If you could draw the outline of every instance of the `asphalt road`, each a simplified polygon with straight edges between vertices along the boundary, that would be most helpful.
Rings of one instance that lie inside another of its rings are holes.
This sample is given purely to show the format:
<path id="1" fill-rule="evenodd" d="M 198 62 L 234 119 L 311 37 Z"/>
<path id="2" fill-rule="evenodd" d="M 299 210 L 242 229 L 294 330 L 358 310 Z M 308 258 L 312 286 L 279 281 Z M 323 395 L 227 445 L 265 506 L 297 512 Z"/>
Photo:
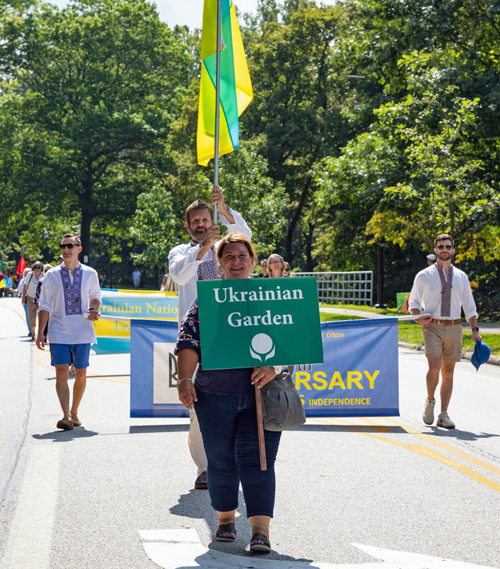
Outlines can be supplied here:
<path id="1" fill-rule="evenodd" d="M 0 500 L 0 568 L 5 569 L 118 569 L 255 567 L 304 568 L 391 567 L 500 567 L 500 368 L 485 364 L 477 374 L 469 361 L 457 364 L 456 381 L 450 414 L 458 428 L 450 431 L 422 424 L 426 359 L 422 352 L 400 349 L 400 418 L 311 419 L 301 428 L 283 435 L 277 466 L 277 500 L 271 536 L 274 552 L 263 561 L 248 552 L 250 533 L 243 502 L 237 522 L 238 538 L 235 544 L 222 544 L 212 540 L 217 523 L 206 491 L 192 490 L 196 471 L 187 450 L 187 419 L 129 419 L 129 357 L 122 355 L 92 357 L 87 390 L 80 411 L 83 427 L 63 433 L 54 428 L 61 415 L 54 387 L 54 372 L 47 359 L 27 338 L 17 303 L 0 302 Z"/>

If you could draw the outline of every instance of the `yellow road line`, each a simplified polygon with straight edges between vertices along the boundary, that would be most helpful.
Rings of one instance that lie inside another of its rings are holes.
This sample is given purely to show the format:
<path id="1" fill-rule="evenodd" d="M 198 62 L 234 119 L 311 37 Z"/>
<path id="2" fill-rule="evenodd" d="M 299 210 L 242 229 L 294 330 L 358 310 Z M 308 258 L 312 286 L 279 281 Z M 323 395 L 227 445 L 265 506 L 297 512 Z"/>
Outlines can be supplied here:
<path id="1" fill-rule="evenodd" d="M 494 490 L 500 493 L 500 484 L 491 480 L 490 479 L 455 461 L 424 445 L 408 445 L 391 440 L 384 437 L 372 434 L 363 430 L 363 426 L 343 419 L 333 418 L 329 418 L 338 422 L 334 423 L 330 421 L 313 418 L 315 421 L 333 425 L 354 432 L 382 441 L 432 459 L 455 469 Z M 340 421 L 344 421 L 348 425 L 343 425 Z"/>
<path id="2" fill-rule="evenodd" d="M 127 379 L 119 380 L 113 379 L 107 376 L 95 375 L 87 375 L 87 380 L 89 378 L 118 383 L 129 385 L 130 381 L 125 380 Z M 42 359 L 42 351 L 35 347 L 35 357 L 36 361 L 40 366 L 50 370 L 55 371 L 53 367 L 45 363 Z M 48 353 L 46 349 L 45 353 Z"/>
<path id="3" fill-rule="evenodd" d="M 440 447 L 457 456 L 466 460 L 495 474 L 500 475 L 500 469 L 473 457 L 464 452 L 457 449 L 436 439 L 435 436 L 428 435 L 410 427 L 399 423 L 389 418 L 383 418 L 393 424 L 400 427 L 409 433 L 414 435 L 430 443 Z"/>
<path id="4" fill-rule="evenodd" d="M 34 344 L 35 352 L 35 359 L 38 364 L 43 367 L 47 369 L 53 370 L 52 366 L 49 365 L 42 361 L 41 352 Z M 45 353 L 47 353 L 47 349 L 45 347 Z"/>
<path id="5" fill-rule="evenodd" d="M 118 380 L 105 376 L 92 375 L 88 375 L 87 378 L 97 379 L 103 381 L 113 382 L 118 383 L 129 385 L 131 381 L 123 380 Z"/>

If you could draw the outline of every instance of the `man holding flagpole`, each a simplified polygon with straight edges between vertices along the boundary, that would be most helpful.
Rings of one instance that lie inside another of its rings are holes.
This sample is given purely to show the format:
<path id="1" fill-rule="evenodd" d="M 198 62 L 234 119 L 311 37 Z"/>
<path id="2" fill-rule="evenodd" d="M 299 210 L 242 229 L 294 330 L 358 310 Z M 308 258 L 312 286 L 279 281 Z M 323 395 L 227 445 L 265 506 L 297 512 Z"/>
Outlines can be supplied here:
<path id="1" fill-rule="evenodd" d="M 239 147 L 239 117 L 253 99 L 253 92 L 242 40 L 232 0 L 205 0 L 204 4 L 201 46 L 201 72 L 197 140 L 198 164 L 208 166 L 210 159 L 214 159 L 214 187 L 211 201 L 213 208 L 199 199 L 186 210 L 186 228 L 191 237 L 191 243 L 174 248 L 169 255 L 170 276 L 178 284 L 179 306 L 178 312 L 179 324 L 197 295 L 197 279 L 219 279 L 219 271 L 216 261 L 216 251 L 220 234 L 217 218 L 220 209 L 220 221 L 227 226 L 230 233 L 241 233 L 251 239 L 252 232 L 238 212 L 231 210 L 225 205 L 223 193 L 219 187 L 219 156 L 232 152 Z M 190 410 L 191 423 L 189 441 L 189 446 L 193 459 L 198 467 L 198 475 L 194 488 L 207 489 L 206 473 L 207 463 L 201 434 L 194 410 Z"/>
<path id="2" fill-rule="evenodd" d="M 191 243 L 180 245 L 172 249 L 169 254 L 169 273 L 172 280 L 177 283 L 179 300 L 178 315 L 179 325 L 197 294 L 197 280 L 214 280 L 219 278 L 219 271 L 216 260 L 216 251 L 219 243 L 220 231 L 219 225 L 212 223 L 213 209 L 209 204 L 201 200 L 196 200 L 187 208 L 185 226 L 191 238 Z M 207 489 L 206 473 L 207 461 L 197 419 L 194 410 L 190 410 L 190 429 L 188 443 L 191 455 L 198 469 L 195 485 L 195 489 Z M 240 214 L 226 206 L 222 190 L 217 187 L 212 190 L 212 205 L 218 207 L 220 220 L 228 229 L 229 233 L 241 233 L 251 238 L 252 232 Z"/>

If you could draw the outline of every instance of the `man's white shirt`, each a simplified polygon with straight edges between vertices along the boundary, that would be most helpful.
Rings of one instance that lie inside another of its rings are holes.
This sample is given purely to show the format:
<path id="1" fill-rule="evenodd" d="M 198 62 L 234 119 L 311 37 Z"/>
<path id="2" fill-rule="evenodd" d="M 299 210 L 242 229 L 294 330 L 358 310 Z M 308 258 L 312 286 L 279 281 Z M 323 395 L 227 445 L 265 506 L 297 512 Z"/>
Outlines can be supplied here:
<path id="1" fill-rule="evenodd" d="M 202 263 L 211 259 L 209 250 L 199 261 L 196 258 L 199 252 L 199 246 L 193 246 L 189 243 L 180 245 L 172 249 L 169 254 L 169 276 L 178 284 L 178 296 L 179 300 L 178 313 L 178 322 L 180 323 L 193 301 L 197 296 L 198 267 Z M 229 233 L 240 233 L 251 239 L 252 232 L 240 214 L 232 209 L 228 208 L 235 219 L 235 224 L 230 224 L 223 214 L 219 212 L 219 218 L 221 223 L 227 227 Z M 217 250 L 220 241 L 215 243 L 215 250 Z"/>
<path id="2" fill-rule="evenodd" d="M 48 330 L 48 342 L 56 344 L 92 344 L 97 342 L 95 334 L 94 323 L 83 317 L 83 314 L 77 314 L 67 315 L 65 308 L 65 295 L 61 276 L 63 264 L 46 273 L 40 295 L 39 309 L 50 312 Z M 81 287 L 81 305 L 82 313 L 88 313 L 91 300 L 103 300 L 97 273 L 93 268 L 80 264 L 83 271 Z M 73 283 L 74 278 L 69 270 L 70 281 Z"/>
<path id="3" fill-rule="evenodd" d="M 417 309 L 430 314 L 433 318 L 443 320 L 453 320 L 461 318 L 461 308 L 463 305 L 466 320 L 478 315 L 467 275 L 462 271 L 453 266 L 451 297 L 450 316 L 441 316 L 442 285 L 438 269 L 435 264 L 421 271 L 416 275 L 410 295 L 408 309 Z M 448 270 L 444 270 L 446 279 L 448 275 Z"/>

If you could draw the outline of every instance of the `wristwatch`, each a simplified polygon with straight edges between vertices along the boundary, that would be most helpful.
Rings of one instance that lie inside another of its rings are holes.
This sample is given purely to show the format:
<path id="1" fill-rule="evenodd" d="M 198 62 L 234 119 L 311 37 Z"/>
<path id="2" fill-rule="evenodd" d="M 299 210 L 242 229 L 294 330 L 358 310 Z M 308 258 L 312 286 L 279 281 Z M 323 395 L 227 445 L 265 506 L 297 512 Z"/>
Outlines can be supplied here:
<path id="1" fill-rule="evenodd" d="M 479 327 L 475 326 L 477 327 L 475 327 L 470 330 L 475 331 L 479 331 Z"/>

